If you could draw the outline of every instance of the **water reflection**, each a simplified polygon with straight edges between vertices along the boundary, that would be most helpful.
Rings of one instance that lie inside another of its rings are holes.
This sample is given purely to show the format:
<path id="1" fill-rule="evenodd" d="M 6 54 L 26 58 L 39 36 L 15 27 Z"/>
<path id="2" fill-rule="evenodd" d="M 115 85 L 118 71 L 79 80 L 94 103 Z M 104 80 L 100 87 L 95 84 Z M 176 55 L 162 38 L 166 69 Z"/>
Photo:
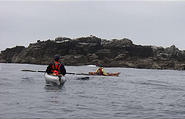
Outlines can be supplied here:
<path id="1" fill-rule="evenodd" d="M 59 91 L 64 90 L 64 85 L 45 85 L 45 87 L 44 87 L 46 91 Z"/>

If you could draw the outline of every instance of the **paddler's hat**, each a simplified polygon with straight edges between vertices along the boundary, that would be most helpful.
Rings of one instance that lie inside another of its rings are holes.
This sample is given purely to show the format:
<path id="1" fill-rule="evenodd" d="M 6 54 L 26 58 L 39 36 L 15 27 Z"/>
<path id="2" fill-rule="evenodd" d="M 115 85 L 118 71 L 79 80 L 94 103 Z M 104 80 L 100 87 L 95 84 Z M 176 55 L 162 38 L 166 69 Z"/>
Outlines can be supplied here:
<path id="1" fill-rule="evenodd" d="M 100 65 L 98 66 L 103 68 L 103 65 L 102 64 L 98 64 Z"/>
<path id="2" fill-rule="evenodd" d="M 55 61 L 59 61 L 60 57 L 60 55 L 55 55 L 54 58 Z"/>

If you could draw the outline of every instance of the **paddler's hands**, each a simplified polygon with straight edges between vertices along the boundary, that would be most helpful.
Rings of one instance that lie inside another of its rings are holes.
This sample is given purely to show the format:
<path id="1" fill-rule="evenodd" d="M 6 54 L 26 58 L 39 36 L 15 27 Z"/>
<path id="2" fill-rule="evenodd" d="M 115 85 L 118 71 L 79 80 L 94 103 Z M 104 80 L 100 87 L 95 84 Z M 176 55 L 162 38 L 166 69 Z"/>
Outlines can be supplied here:
<path id="1" fill-rule="evenodd" d="M 59 77 L 63 77 L 65 75 L 59 74 L 58 75 Z"/>

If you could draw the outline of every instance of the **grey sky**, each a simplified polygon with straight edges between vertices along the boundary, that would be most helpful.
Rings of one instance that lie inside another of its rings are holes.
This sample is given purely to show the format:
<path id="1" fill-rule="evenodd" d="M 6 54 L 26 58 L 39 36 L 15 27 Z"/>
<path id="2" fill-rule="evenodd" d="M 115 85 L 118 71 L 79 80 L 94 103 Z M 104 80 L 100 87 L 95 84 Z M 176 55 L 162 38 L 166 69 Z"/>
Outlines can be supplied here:
<path id="1" fill-rule="evenodd" d="M 41 2 L 35 1 L 21 1 L 17 2 L 9 1 L 0 1 L 0 50 L 18 45 L 22 45 L 27 46 L 32 42 L 36 42 L 38 40 L 42 40 L 53 39 L 59 36 L 74 38 L 85 36 L 94 35 L 101 38 L 110 39 L 115 38 L 119 39 L 124 38 L 128 38 L 132 40 L 135 44 L 146 45 L 153 45 L 166 47 L 170 46 L 174 44 L 180 49 L 185 50 L 185 2 L 181 1 L 156 1 L 158 2 L 150 1 L 151 2 L 143 1 L 130 1 L 132 2 L 124 1 L 79 1 L 54 1 L 56 2 L 48 1 L 39 1 Z"/>

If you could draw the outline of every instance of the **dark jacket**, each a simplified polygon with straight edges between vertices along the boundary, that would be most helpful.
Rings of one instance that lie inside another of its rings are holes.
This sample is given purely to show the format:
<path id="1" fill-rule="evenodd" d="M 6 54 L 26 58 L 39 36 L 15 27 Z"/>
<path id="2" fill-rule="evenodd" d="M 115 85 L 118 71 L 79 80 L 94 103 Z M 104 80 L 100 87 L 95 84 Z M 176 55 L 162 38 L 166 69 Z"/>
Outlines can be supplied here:
<path id="1" fill-rule="evenodd" d="M 60 70 L 59 73 L 63 75 L 67 74 L 66 73 L 66 70 L 63 64 L 59 64 L 62 66 L 60 66 Z M 55 63 L 50 63 L 52 64 L 49 64 L 46 70 L 47 73 L 50 74 L 52 73 L 52 65 Z"/>

